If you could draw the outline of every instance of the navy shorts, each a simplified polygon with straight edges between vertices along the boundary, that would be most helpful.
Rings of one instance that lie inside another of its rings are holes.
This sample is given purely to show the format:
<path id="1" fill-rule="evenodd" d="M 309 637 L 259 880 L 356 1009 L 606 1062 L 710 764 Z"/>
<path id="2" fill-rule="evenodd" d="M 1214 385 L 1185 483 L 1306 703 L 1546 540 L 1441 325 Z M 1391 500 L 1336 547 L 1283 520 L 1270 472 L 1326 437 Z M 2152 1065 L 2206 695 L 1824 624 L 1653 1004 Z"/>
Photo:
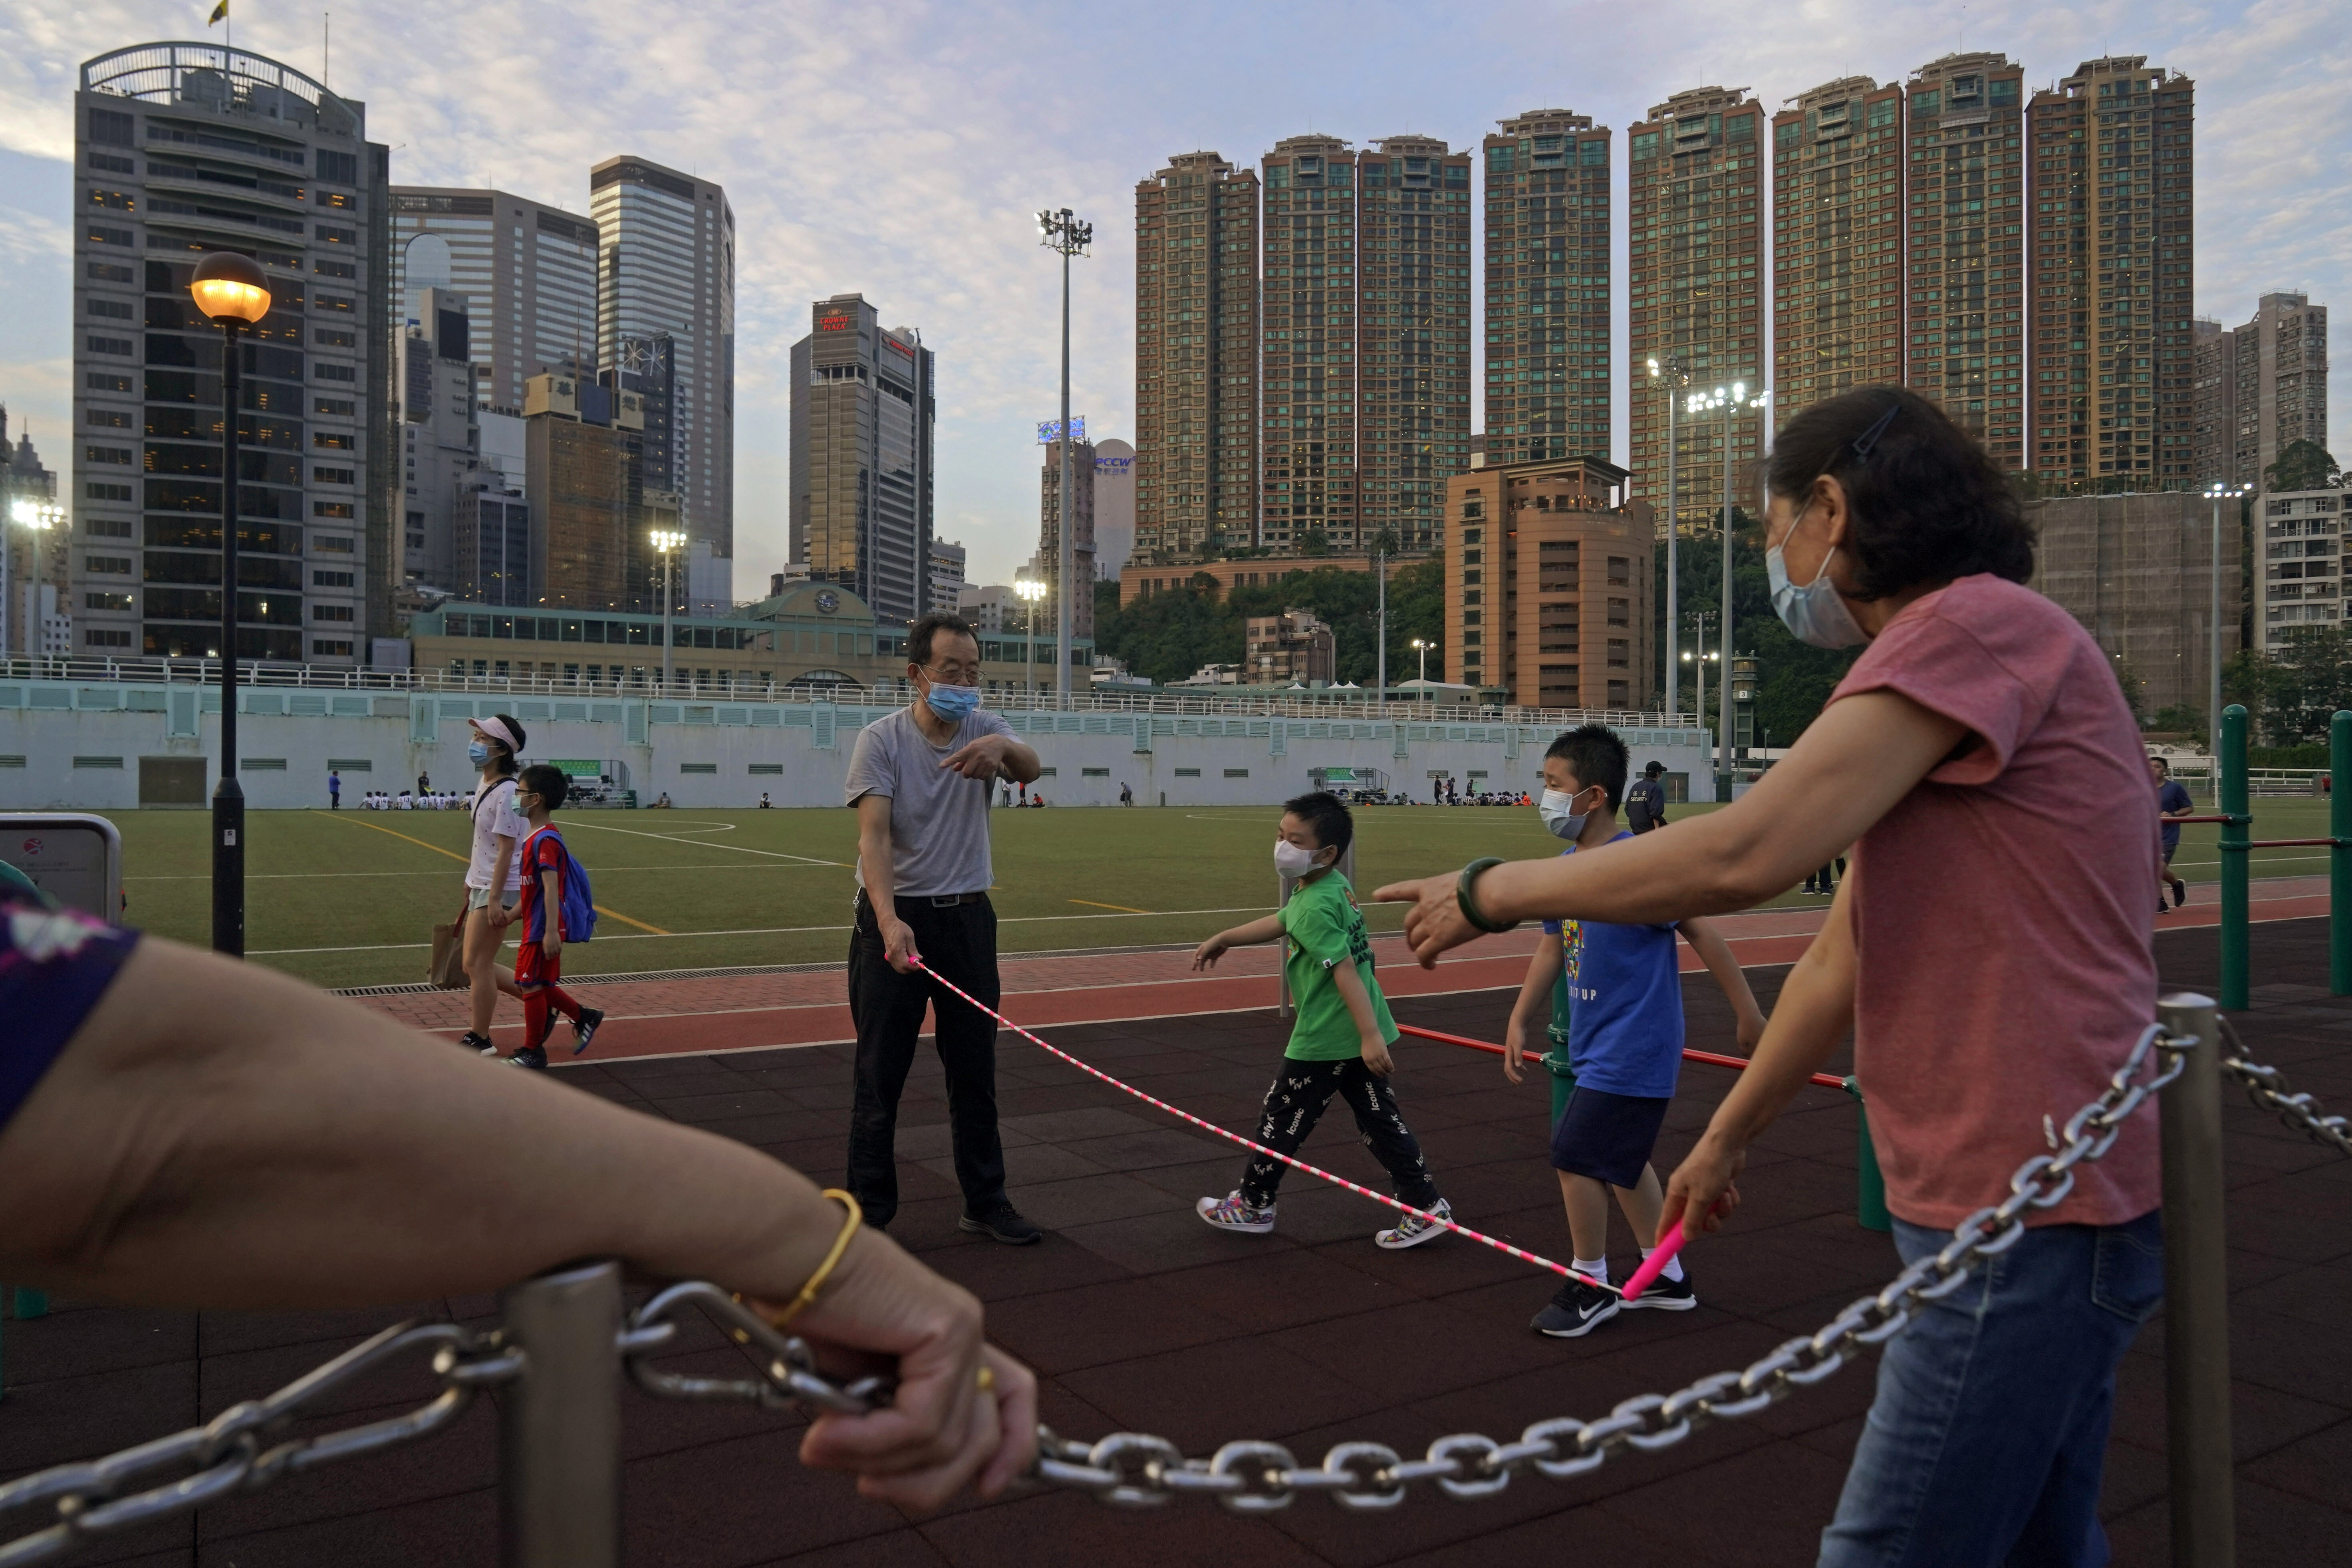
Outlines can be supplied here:
<path id="1" fill-rule="evenodd" d="M 2162 857 L 2165 866 L 2169 866 L 2179 847 L 2178 840 L 2173 842 L 2162 844 Z"/>
<path id="2" fill-rule="evenodd" d="M 1557 1171 L 1588 1176 L 1619 1187 L 1636 1187 L 1649 1161 L 1672 1098 L 1622 1096 L 1580 1085 L 1574 1089 L 1551 1134 L 1550 1163 Z"/>

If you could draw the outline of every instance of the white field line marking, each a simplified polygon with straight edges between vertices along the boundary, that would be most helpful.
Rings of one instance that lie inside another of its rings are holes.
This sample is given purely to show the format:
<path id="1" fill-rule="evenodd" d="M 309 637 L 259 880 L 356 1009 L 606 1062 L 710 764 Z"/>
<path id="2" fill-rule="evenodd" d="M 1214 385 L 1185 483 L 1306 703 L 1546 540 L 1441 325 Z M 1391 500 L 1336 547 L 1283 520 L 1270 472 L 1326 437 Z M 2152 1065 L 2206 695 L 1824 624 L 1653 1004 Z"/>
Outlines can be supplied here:
<path id="1" fill-rule="evenodd" d="M 801 865 L 731 865 L 722 864 L 637 866 L 600 864 L 595 876 L 599 878 L 615 874 L 655 871 L 794 870 L 808 868 Z M 329 879 L 416 877 L 445 879 L 455 874 L 445 870 L 429 871 L 263 874 L 247 873 L 247 880 L 278 879 Z M 209 875 L 152 875 L 125 877 L 125 882 L 210 881 Z M 833 864 L 828 862 L 814 862 L 817 867 Z"/>
<path id="2" fill-rule="evenodd" d="M 575 820 L 565 825 L 686 844 L 690 847 L 713 847 L 820 866 L 828 866 L 847 868 L 847 863 L 729 844 L 709 844 L 692 837 L 618 828 L 601 824 Z M 715 825 L 717 830 L 732 830 L 732 825 Z"/>

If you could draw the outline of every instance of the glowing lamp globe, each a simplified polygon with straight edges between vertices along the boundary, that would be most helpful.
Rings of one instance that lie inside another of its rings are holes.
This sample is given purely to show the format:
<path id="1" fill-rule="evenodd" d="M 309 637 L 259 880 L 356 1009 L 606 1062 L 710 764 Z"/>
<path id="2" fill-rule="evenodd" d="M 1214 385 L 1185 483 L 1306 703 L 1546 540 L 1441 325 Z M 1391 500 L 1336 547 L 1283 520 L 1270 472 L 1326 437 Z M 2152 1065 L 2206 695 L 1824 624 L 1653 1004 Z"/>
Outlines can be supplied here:
<path id="1" fill-rule="evenodd" d="M 271 294 L 263 270 L 250 258 L 232 253 L 215 251 L 201 258 L 193 273 L 190 289 L 197 307 L 208 318 L 216 321 L 235 320 L 251 323 L 259 321 L 270 309 Z"/>

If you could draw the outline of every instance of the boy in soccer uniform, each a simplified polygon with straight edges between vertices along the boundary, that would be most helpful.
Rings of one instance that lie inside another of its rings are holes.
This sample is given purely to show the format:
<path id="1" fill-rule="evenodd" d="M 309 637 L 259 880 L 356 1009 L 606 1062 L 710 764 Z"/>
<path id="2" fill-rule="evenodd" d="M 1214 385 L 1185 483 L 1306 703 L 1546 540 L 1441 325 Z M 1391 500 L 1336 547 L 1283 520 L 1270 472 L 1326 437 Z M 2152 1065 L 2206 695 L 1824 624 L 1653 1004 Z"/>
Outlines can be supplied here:
<path id="1" fill-rule="evenodd" d="M 1675 935 L 1697 953 L 1736 1011 L 1739 1046 L 1752 1052 L 1766 1022 L 1727 944 L 1709 922 L 1696 918 L 1649 926 L 1579 921 L 1574 967 L 1567 975 L 1571 1003 L 1568 1052 L 1575 1085 L 1553 1131 L 1550 1154 L 1571 1231 L 1573 1270 L 1606 1284 L 1608 1206 L 1612 1191 L 1646 1258 L 1658 1226 L 1664 1194 L 1650 1156 L 1677 1082 L 1685 1030 Z M 1622 740 L 1603 724 L 1587 724 L 1560 735 L 1546 752 L 1540 810 L 1550 831 L 1571 843 L 1568 853 L 1590 853 L 1634 836 L 1616 825 L 1627 782 L 1628 756 Z M 1688 1310 L 1698 1302 L 1677 1258 L 1635 1303 L 1578 1279 L 1568 1279 L 1530 1326 L 1549 1337 L 1579 1338 L 1626 1308 Z M 1532 990 L 1533 972 L 1513 1018 L 1512 1044 L 1525 1037 L 1519 1016 Z M 1515 1050 L 1505 1057 L 1506 1072 L 1517 1079 Z M 1560 935 L 1561 922 L 1545 921 L 1547 934 Z"/>
<path id="2" fill-rule="evenodd" d="M 551 1008 L 569 1019 L 574 1030 L 574 1057 L 585 1051 L 604 1016 L 601 1010 L 586 1007 L 561 988 L 562 917 L 568 858 L 562 837 L 551 826 L 551 815 L 566 799 L 569 781 L 559 769 L 541 763 L 521 770 L 515 798 L 532 831 L 520 847 L 523 871 L 518 916 L 522 931 L 515 969 L 515 988 L 525 1010 L 525 1045 L 508 1063 L 543 1071 L 550 1066 L 543 1046 L 550 1030 Z"/>
<path id="3" fill-rule="evenodd" d="M 1364 923 L 1350 885 L 1335 866 L 1352 840 L 1352 816 L 1334 795 L 1318 791 L 1286 802 L 1275 852 L 1276 869 L 1299 884 L 1287 904 L 1273 916 L 1213 935 L 1196 949 L 1192 967 L 1208 970 L 1228 948 L 1288 938 L 1285 962 L 1297 1015 L 1282 1068 L 1266 1093 L 1255 1141 L 1287 1156 L 1297 1152 L 1335 1093 L 1347 1099 L 1364 1142 L 1389 1171 L 1399 1201 L 1444 1219 L 1452 1213 L 1428 1173 L 1420 1145 L 1403 1121 L 1390 1079 L 1394 1069 L 1390 1047 L 1400 1035 L 1376 980 Z M 1206 1224 L 1258 1235 L 1274 1228 L 1276 1192 L 1286 1166 L 1259 1154 L 1244 1169 L 1241 1186 L 1223 1199 L 1202 1197 L 1195 1208 Z M 1378 1246 L 1391 1250 L 1419 1245 L 1445 1228 L 1432 1219 L 1411 1214 L 1373 1237 Z"/>

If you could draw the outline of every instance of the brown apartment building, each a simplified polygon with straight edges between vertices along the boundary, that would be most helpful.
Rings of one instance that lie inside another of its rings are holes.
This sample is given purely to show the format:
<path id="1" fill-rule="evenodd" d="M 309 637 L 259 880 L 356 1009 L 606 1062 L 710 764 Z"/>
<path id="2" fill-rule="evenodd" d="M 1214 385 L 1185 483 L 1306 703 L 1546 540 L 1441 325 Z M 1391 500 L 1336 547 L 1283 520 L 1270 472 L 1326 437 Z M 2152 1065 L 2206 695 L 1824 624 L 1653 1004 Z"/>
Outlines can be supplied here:
<path id="1" fill-rule="evenodd" d="M 2025 180 L 2021 68 L 1996 52 L 1948 55 L 1918 68 L 1907 83 L 1909 336 L 1907 384 L 1979 438 L 2004 469 L 2025 468 Z"/>
<path id="2" fill-rule="evenodd" d="M 2194 484 L 2265 485 L 2264 473 L 2284 448 L 2299 439 L 2326 444 L 2327 425 L 2327 308 L 2311 305 L 2305 294 L 2280 292 L 2262 296 L 2252 321 L 2231 331 L 2208 320 L 2193 323 L 2194 382 Z"/>
<path id="3" fill-rule="evenodd" d="M 1137 187 L 1135 531 L 1132 550 L 1139 560 L 1196 552 L 1215 541 L 1245 545 L 1257 542 L 1258 177 L 1211 151 L 1180 155 Z"/>
<path id="4" fill-rule="evenodd" d="M 1763 110 L 1747 90 L 1708 87 L 1676 93 L 1631 129 L 1629 194 L 1629 405 L 1633 412 L 1632 463 L 1644 498 L 1663 500 L 1668 461 L 1666 391 L 1648 375 L 1647 362 L 1680 357 L 1695 392 L 1742 383 L 1751 394 L 1763 385 L 1762 300 L 1769 289 L 1761 266 Z M 1681 524 L 1706 523 L 1719 514 L 1727 452 L 1725 421 L 1717 417 L 1683 427 L 1678 458 Z M 1728 457 L 1735 464 L 1761 455 L 1765 414 L 1761 409 L 1730 419 Z"/>
<path id="5" fill-rule="evenodd" d="M 1445 548 L 1450 592 L 1443 643 L 1448 679 L 1470 686 L 1504 688 L 1507 704 L 1542 708 L 1638 710 L 1650 707 L 1656 689 L 1652 605 L 1653 561 L 1657 521 L 1649 502 L 1622 498 L 1628 472 L 1596 458 L 1538 460 L 1473 469 L 1448 480 Z"/>
<path id="6" fill-rule="evenodd" d="M 1803 408 L 1861 385 L 1898 384 L 1904 379 L 1904 201 L 1907 153 L 1903 132 L 1903 90 L 1865 77 L 1848 77 L 1802 93 L 1773 118 L 1775 425 Z"/>
<path id="7" fill-rule="evenodd" d="M 2193 81 L 2133 56 L 2088 60 L 2055 87 L 2033 94 L 2026 116 L 2035 184 L 2027 242 L 2032 258 L 2031 464 L 2046 489 L 2154 489 L 2196 480 L 2196 363 L 2190 309 L 2193 282 Z"/>
<path id="8" fill-rule="evenodd" d="M 1611 131 L 1569 110 L 1542 108 L 1504 121 L 1484 142 L 1486 455 L 1492 463 L 1607 453 L 1611 450 Z"/>

